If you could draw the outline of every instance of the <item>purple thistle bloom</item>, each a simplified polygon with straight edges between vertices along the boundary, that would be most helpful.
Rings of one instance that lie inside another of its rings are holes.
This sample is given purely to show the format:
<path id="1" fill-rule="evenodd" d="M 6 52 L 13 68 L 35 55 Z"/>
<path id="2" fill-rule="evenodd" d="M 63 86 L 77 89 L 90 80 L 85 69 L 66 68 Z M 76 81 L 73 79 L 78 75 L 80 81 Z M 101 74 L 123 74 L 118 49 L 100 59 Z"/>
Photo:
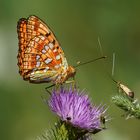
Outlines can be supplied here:
<path id="1" fill-rule="evenodd" d="M 69 122 L 72 126 L 77 127 L 81 129 L 83 129 L 89 132 L 92 132 L 96 130 L 100 130 L 101 128 L 101 122 L 100 117 L 107 111 L 103 108 L 105 107 L 101 105 L 97 107 L 90 103 L 90 101 L 88 97 L 89 96 L 82 93 L 84 92 L 80 92 L 75 89 L 76 90 L 71 89 L 73 88 L 67 89 L 62 88 L 61 90 L 53 90 L 51 97 L 49 101 L 49 106 L 50 106 L 52 111 L 56 113 L 61 119 L 63 121 Z"/>

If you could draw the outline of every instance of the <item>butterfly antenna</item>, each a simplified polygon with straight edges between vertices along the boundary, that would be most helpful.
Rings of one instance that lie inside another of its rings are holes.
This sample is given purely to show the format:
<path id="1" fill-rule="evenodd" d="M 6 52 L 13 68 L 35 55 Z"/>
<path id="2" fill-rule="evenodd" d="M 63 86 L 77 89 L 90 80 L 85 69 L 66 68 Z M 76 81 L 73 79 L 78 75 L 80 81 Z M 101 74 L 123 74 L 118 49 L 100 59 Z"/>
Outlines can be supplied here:
<path id="1" fill-rule="evenodd" d="M 95 59 L 94 59 L 81 63 L 78 64 L 74 66 L 75 68 L 80 66 L 94 62 L 98 60 L 107 58 L 107 56 L 101 56 L 103 57 L 99 57 Z"/>

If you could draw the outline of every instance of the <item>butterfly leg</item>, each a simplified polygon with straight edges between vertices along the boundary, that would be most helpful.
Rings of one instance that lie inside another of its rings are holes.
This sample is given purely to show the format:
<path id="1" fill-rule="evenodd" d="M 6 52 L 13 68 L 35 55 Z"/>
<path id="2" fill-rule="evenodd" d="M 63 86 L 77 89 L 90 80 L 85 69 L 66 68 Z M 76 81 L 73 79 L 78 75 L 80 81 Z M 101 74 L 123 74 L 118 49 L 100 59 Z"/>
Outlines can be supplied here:
<path id="1" fill-rule="evenodd" d="M 74 75 L 73 79 L 74 83 L 73 84 L 74 89 L 78 88 L 77 87 L 75 77 Z"/>
<path id="2" fill-rule="evenodd" d="M 74 79 L 72 80 L 67 81 L 64 83 L 68 84 L 72 84 L 72 88 L 75 89 L 76 87 L 76 81 Z"/>
<path id="3" fill-rule="evenodd" d="M 67 84 L 75 83 L 75 80 L 69 80 L 64 82 Z"/>
<path id="4" fill-rule="evenodd" d="M 49 86 L 44 89 L 51 95 L 51 93 L 48 89 L 56 85 L 54 84 L 53 84 Z"/>

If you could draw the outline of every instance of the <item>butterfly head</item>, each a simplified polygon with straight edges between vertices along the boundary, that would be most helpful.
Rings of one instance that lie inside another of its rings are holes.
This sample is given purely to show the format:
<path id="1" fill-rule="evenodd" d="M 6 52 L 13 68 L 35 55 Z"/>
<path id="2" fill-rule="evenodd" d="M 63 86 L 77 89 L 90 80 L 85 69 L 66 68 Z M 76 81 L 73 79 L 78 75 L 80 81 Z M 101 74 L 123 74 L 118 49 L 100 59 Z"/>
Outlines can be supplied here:
<path id="1" fill-rule="evenodd" d="M 70 66 L 69 65 L 67 72 L 68 77 L 74 77 L 76 73 L 76 71 L 74 67 Z"/>

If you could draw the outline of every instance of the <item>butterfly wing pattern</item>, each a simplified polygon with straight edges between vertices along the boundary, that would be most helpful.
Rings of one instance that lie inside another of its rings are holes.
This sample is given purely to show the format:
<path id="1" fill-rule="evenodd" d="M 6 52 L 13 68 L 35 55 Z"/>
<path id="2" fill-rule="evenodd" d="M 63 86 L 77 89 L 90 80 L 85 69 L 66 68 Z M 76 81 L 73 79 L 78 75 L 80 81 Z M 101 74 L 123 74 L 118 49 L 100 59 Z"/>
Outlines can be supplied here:
<path id="1" fill-rule="evenodd" d="M 23 78 L 24 80 L 28 80 L 32 83 L 52 82 L 52 83 L 56 84 L 60 84 L 65 82 L 68 78 L 73 77 L 74 77 L 75 73 L 75 69 L 71 66 L 68 66 L 68 64 L 65 56 L 63 51 L 60 46 L 55 36 L 48 26 L 41 20 L 36 16 L 30 16 L 26 19 L 22 17 L 18 22 L 17 26 L 17 30 L 19 42 L 19 49 L 17 58 L 18 58 L 19 73 Z"/>

